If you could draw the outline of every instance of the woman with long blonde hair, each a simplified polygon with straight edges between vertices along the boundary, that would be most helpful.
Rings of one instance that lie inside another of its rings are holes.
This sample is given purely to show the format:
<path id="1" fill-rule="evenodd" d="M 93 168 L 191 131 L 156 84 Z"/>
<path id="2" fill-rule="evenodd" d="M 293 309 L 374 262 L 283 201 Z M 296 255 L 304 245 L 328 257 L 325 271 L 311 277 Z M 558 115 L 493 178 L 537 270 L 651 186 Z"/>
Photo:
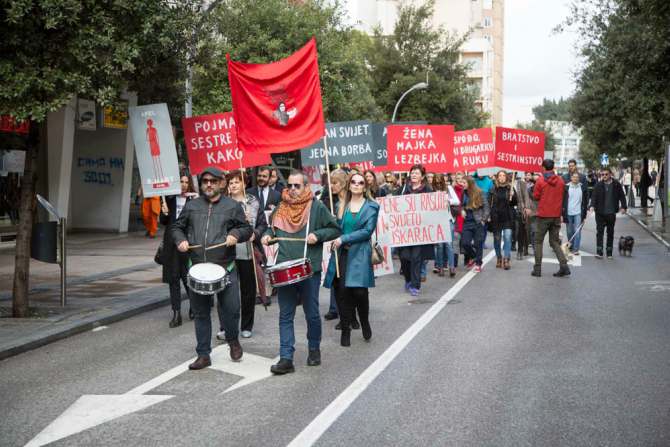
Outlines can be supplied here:
<path id="1" fill-rule="evenodd" d="M 466 266 L 468 268 L 474 268 L 474 272 L 481 272 L 482 265 L 483 245 L 483 241 L 486 234 L 484 226 L 489 217 L 489 208 L 488 203 L 484 198 L 482 191 L 477 186 L 473 178 L 468 176 L 467 181 L 467 188 L 463 193 L 463 207 L 461 213 L 464 220 L 461 239 L 463 247 L 469 260 Z"/>

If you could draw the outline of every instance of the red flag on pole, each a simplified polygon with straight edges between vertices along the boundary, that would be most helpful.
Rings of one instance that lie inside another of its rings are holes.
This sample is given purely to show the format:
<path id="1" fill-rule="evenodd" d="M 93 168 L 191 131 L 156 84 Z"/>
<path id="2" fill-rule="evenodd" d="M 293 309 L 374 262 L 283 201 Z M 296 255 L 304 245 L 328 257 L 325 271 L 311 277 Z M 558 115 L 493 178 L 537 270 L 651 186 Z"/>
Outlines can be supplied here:
<path id="1" fill-rule="evenodd" d="M 250 64 L 232 61 L 227 53 L 229 81 L 239 148 L 243 151 L 255 151 L 269 153 L 281 153 L 309 146 L 324 136 L 325 132 L 317 57 L 316 42 L 313 37 L 306 45 L 290 56 L 279 61 L 267 64 Z"/>

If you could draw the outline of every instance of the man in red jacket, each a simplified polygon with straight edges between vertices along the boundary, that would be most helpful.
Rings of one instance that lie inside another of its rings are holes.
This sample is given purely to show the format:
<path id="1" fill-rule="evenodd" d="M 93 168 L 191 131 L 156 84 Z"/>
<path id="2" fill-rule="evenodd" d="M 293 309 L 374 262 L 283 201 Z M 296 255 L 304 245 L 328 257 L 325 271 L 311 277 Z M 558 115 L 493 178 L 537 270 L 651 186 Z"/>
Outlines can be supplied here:
<path id="1" fill-rule="evenodd" d="M 562 204 L 565 184 L 562 178 L 553 172 L 554 166 L 553 160 L 545 159 L 542 164 L 544 171 L 537 181 L 533 189 L 533 198 L 538 201 L 537 216 L 537 228 L 534 245 L 535 264 L 531 276 L 540 277 L 543 252 L 543 245 L 545 234 L 549 232 L 549 242 L 559 261 L 560 269 L 552 276 L 559 277 L 570 276 L 570 271 L 567 265 L 567 260 L 561 249 L 559 235 L 561 224 Z"/>

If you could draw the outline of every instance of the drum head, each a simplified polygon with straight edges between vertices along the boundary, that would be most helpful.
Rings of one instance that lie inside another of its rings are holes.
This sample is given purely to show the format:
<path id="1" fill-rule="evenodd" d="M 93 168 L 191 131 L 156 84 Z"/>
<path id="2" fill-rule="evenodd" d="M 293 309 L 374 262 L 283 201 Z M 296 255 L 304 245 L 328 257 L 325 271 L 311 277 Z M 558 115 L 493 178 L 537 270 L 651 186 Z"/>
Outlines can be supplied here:
<path id="1" fill-rule="evenodd" d="M 200 263 L 202 264 L 197 264 L 191 267 L 188 273 L 191 277 L 197 280 L 202 281 L 214 281 L 223 278 L 226 274 L 225 269 L 217 264 L 209 263 Z"/>

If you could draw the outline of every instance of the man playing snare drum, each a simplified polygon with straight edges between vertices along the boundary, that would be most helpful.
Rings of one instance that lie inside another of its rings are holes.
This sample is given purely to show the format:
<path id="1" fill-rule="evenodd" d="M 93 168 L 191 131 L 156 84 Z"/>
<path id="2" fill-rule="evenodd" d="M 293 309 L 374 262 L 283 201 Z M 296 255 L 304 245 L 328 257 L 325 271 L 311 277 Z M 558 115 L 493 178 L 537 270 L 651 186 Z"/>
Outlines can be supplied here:
<path id="1" fill-rule="evenodd" d="M 240 361 L 243 351 L 238 339 L 240 316 L 240 298 L 238 274 L 235 268 L 235 244 L 246 241 L 251 237 L 253 230 L 246 220 L 245 213 L 239 203 L 221 194 L 221 180 L 224 172 L 215 167 L 208 167 L 200 175 L 201 196 L 188 202 L 171 229 L 173 238 L 180 252 L 188 252 L 190 246 L 201 246 L 191 248 L 189 254 L 193 265 L 205 262 L 217 264 L 224 268 L 230 281 L 226 288 L 216 294 L 219 308 L 223 316 L 223 324 L 227 341 L 230 349 L 230 356 L 233 361 Z M 195 317 L 196 345 L 197 360 L 189 365 L 189 369 L 197 370 L 210 366 L 211 341 L 212 329 L 210 312 L 211 308 L 210 295 L 190 293 L 191 304 Z M 219 244 L 223 246 L 205 250 L 205 248 Z"/>
<path id="2" fill-rule="evenodd" d="M 261 241 L 265 246 L 278 241 L 279 247 L 276 263 L 304 259 L 305 237 L 307 244 L 306 258 L 311 262 L 313 276 L 296 283 L 279 287 L 278 291 L 280 339 L 280 361 L 271 367 L 271 372 L 275 374 L 294 372 L 293 359 L 295 339 L 294 330 L 294 318 L 297 305 L 301 300 L 307 324 L 308 354 L 307 366 L 316 366 L 321 364 L 320 348 L 321 334 L 321 324 L 318 298 L 321 278 L 323 242 L 338 238 L 341 233 L 335 218 L 319 200 L 314 200 L 313 194 L 308 185 L 308 177 L 300 171 L 293 171 L 288 179 L 288 185 L 282 192 L 282 200 L 271 216 L 270 226 Z"/>

